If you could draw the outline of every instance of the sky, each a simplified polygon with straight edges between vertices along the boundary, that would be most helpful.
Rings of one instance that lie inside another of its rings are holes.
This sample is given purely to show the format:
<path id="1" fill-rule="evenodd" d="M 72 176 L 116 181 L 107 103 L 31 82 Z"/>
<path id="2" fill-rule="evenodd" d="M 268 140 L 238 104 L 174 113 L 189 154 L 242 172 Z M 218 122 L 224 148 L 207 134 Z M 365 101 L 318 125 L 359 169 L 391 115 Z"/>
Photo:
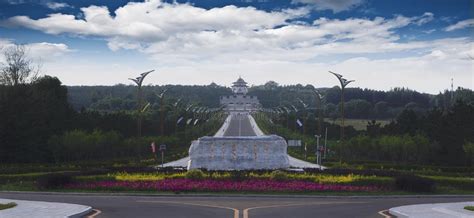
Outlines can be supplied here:
<path id="1" fill-rule="evenodd" d="M 474 85 L 474 11 L 473 1 L 467 0 L 254 0 L 197 0 L 181 1 L 148 0 L 142 1 L 103 0 L 62 1 L 47 0 L 0 0 L 0 49 L 5 49 L 16 44 L 25 44 L 31 58 L 42 65 L 42 74 L 56 76 L 66 85 L 98 85 L 133 84 L 128 78 L 134 78 L 142 72 L 155 69 L 145 80 L 143 84 L 196 84 L 203 85 L 213 83 L 228 86 L 241 75 L 249 84 L 259 85 L 271 80 L 283 85 L 290 84 L 310 84 L 316 87 L 331 87 L 339 84 L 337 79 L 327 71 L 343 74 L 346 79 L 356 80 L 349 86 L 381 90 L 389 90 L 396 87 L 403 87 L 434 94 L 450 88 L 452 77 L 455 86 L 473 89 Z M 0 54 L 0 62 L 5 60 Z"/>

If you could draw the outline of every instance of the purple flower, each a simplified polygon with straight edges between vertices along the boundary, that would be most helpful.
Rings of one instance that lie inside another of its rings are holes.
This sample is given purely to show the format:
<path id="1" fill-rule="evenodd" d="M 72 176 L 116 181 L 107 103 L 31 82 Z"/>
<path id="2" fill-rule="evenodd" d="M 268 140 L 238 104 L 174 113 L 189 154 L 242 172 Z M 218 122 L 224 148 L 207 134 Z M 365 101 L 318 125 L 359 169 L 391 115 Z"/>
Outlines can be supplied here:
<path id="1" fill-rule="evenodd" d="M 377 191 L 382 190 L 375 186 L 355 186 L 349 185 L 323 184 L 306 181 L 295 180 L 289 181 L 278 181 L 266 179 L 252 179 L 240 181 L 224 180 L 217 180 L 207 179 L 201 180 L 179 179 L 163 179 L 165 180 L 153 181 L 105 181 L 82 183 L 70 184 L 65 188 L 78 189 L 82 189 L 129 190 L 149 191 L 152 190 L 160 191 L 183 192 L 199 191 L 210 192 L 218 192 L 222 191 L 231 192 L 238 192 L 242 191 L 255 192 L 297 192 L 320 191 Z"/>

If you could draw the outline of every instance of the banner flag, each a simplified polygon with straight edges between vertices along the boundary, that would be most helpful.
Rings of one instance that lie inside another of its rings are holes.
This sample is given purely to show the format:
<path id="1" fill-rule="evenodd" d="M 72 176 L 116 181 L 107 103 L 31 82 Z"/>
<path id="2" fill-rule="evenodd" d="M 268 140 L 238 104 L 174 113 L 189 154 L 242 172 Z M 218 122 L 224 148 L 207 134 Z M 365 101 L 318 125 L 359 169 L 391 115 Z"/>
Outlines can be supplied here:
<path id="1" fill-rule="evenodd" d="M 186 124 L 189 125 L 191 123 L 192 119 L 193 118 L 191 118 L 187 120 Z"/>
<path id="2" fill-rule="evenodd" d="M 193 125 L 196 125 L 199 120 L 200 119 L 197 119 L 195 120 Z"/>
<path id="3" fill-rule="evenodd" d="M 183 117 L 181 117 L 177 120 L 176 124 L 179 124 L 183 119 Z"/>
<path id="4" fill-rule="evenodd" d="M 152 142 L 151 145 L 152 153 L 156 153 L 156 147 L 155 142 Z"/>
<path id="5" fill-rule="evenodd" d="M 297 121 L 296 121 L 300 128 L 301 127 L 303 126 L 303 124 L 298 118 Z"/>

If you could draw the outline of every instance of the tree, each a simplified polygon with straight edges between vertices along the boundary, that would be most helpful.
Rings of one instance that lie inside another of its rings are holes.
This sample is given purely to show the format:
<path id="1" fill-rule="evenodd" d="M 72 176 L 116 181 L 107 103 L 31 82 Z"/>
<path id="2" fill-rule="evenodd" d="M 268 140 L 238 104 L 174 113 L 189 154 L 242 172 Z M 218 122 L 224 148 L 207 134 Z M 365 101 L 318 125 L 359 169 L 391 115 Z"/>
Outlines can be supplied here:
<path id="1" fill-rule="evenodd" d="M 278 88 L 279 84 L 277 82 L 273 81 L 269 81 L 264 84 L 264 88 L 269 90 L 273 90 L 277 88 Z"/>
<path id="2" fill-rule="evenodd" d="M 345 105 L 347 117 L 358 118 L 363 118 L 365 119 L 369 117 L 372 110 L 372 105 L 368 101 L 361 99 L 354 99 L 347 102 L 346 103 L 346 107 Z"/>
<path id="3" fill-rule="evenodd" d="M 380 101 L 376 103 L 374 107 L 375 116 L 378 118 L 383 118 L 387 117 L 388 111 L 388 107 L 389 109 L 388 103 L 384 101 Z"/>
<path id="4" fill-rule="evenodd" d="M 474 143 L 472 142 L 465 142 L 463 146 L 463 149 L 466 155 L 468 162 L 468 163 L 471 167 L 474 163 Z"/>
<path id="5" fill-rule="evenodd" d="M 35 81 L 39 72 L 39 66 L 35 67 L 33 65 L 33 61 L 28 55 L 27 51 L 24 45 L 15 45 L 4 49 L 3 54 L 5 59 L 5 63 L 1 63 L 0 76 L 0 84 L 11 86 L 15 86 L 19 84 L 22 84 Z"/>

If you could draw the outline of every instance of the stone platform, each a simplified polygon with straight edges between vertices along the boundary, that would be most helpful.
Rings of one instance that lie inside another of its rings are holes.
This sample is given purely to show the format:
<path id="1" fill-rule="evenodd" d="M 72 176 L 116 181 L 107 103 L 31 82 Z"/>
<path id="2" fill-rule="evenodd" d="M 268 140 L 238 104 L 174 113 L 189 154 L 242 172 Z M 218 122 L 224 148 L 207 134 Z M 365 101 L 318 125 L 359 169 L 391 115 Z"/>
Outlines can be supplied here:
<path id="1" fill-rule="evenodd" d="M 189 150 L 190 160 L 188 163 L 188 169 L 205 168 L 209 170 L 235 170 L 258 169 L 284 169 L 289 168 L 289 161 L 287 153 L 287 146 L 286 142 L 282 137 L 274 135 L 266 136 L 245 136 L 207 137 L 203 137 L 193 142 Z"/>

